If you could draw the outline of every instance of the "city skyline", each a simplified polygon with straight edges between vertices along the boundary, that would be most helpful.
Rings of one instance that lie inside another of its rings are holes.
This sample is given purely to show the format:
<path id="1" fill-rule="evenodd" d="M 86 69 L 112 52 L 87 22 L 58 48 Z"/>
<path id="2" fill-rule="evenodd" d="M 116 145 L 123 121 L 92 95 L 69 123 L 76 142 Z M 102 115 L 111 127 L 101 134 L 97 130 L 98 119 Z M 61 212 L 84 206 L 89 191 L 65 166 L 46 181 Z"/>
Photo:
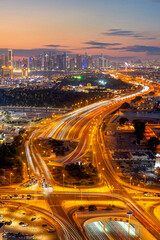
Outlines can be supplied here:
<path id="1" fill-rule="evenodd" d="M 92 0 L 78 2 L 70 0 L 66 2 L 63 0 L 57 2 L 53 0 L 41 1 L 42 0 L 29 1 L 9 0 L 6 2 L 1 2 L 0 5 L 2 12 L 0 16 L 2 23 L 5 18 L 5 23 L 0 26 L 1 35 L 0 54 L 4 53 L 9 48 L 14 49 L 15 56 L 28 56 L 34 55 L 48 51 L 55 51 L 58 53 L 66 52 L 68 54 L 83 54 L 86 52 L 92 55 L 100 55 L 102 51 L 105 55 L 113 57 L 133 57 L 149 59 L 159 59 L 160 53 L 160 47 L 159 42 L 160 38 L 159 27 L 160 15 L 159 17 L 160 4 L 160 0 L 143 0 L 131 2 L 124 0 L 119 1 L 101 0 L 97 2 Z"/>

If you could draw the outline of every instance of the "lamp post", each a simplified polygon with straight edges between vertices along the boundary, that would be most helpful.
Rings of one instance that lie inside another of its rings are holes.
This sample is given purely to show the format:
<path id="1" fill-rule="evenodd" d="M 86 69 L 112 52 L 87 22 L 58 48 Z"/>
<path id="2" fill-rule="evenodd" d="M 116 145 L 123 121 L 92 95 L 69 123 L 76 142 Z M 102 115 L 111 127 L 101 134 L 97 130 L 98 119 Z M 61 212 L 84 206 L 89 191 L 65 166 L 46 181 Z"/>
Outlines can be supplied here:
<path id="1" fill-rule="evenodd" d="M 129 212 L 125 213 L 129 216 L 128 229 L 128 240 L 130 239 L 130 217 L 134 214 L 132 212 Z"/>
<path id="2" fill-rule="evenodd" d="M 23 150 L 21 153 L 21 160 L 22 158 L 22 157 L 24 154 Z"/>
<path id="3" fill-rule="evenodd" d="M 11 177 L 13 174 L 14 173 L 10 172 L 10 186 L 11 184 Z"/>
<path id="4" fill-rule="evenodd" d="M 63 192 L 64 190 L 64 182 L 65 174 L 63 174 Z"/>
<path id="5" fill-rule="evenodd" d="M 146 184 L 146 175 L 144 173 L 143 177 L 145 180 L 145 186 Z"/>
<path id="6" fill-rule="evenodd" d="M 101 183 L 102 178 L 102 174 L 100 172 L 99 176 L 100 182 Z"/>

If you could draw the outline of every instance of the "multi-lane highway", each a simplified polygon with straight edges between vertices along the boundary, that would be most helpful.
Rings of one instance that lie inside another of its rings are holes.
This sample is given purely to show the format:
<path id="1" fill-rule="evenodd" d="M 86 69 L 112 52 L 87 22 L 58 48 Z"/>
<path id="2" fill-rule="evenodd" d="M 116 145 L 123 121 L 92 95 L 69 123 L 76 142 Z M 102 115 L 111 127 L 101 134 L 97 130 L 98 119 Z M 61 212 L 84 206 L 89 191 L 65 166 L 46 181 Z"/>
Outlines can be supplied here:
<path id="1" fill-rule="evenodd" d="M 93 240 L 106 240 L 115 239 L 124 240 L 128 238 L 128 223 L 122 222 L 110 221 L 106 221 L 105 224 L 105 230 L 104 227 L 104 222 L 102 222 L 98 221 L 100 222 L 94 222 L 87 225 L 85 227 L 87 231 Z M 140 238 L 136 235 L 135 230 L 133 225 L 131 225 L 130 228 L 130 240 L 139 240 Z"/>
<path id="2" fill-rule="evenodd" d="M 95 165 L 99 166 L 99 162 L 103 170 L 103 178 L 110 188 L 112 187 L 112 197 L 118 198 L 126 204 L 132 211 L 137 219 L 151 232 L 158 238 L 160 239 L 159 228 L 146 213 L 144 215 L 142 211 L 143 211 L 126 191 L 116 175 L 110 163 L 109 153 L 104 148 L 103 140 L 101 135 L 100 126 L 105 116 L 109 115 L 117 109 L 118 109 L 123 102 L 130 100 L 149 91 L 149 86 L 142 86 L 142 91 L 125 96 L 114 97 L 114 99 L 101 101 L 84 107 L 64 115 L 56 119 L 33 132 L 30 137 L 25 146 L 28 163 L 30 167 L 30 174 L 32 174 L 39 179 L 43 177 L 52 187 L 54 190 L 55 183 L 49 171 L 43 158 L 36 147 L 35 142 L 36 138 L 47 138 L 52 137 L 56 139 L 65 139 L 76 140 L 78 141 L 78 145 L 74 151 L 68 155 L 58 160 L 59 163 L 66 164 L 77 161 L 88 152 L 88 148 L 92 147 L 93 155 L 93 161 Z M 49 194 L 45 197 L 48 202 L 53 213 L 61 223 L 62 228 L 66 229 L 65 234 L 66 239 L 85 239 L 86 237 L 82 231 L 77 227 L 73 221 L 65 211 L 62 206 L 63 203 L 66 199 L 66 192 L 63 194 L 63 186 L 60 190 L 62 194 Z M 91 193 L 85 193 L 85 196 L 89 199 L 93 199 L 93 195 L 91 198 Z M 70 199 L 74 199 L 74 195 L 70 193 Z M 92 193 L 95 197 L 95 202 L 98 193 Z M 106 193 L 101 195 L 105 200 Z M 81 199 L 81 194 L 79 193 L 76 195 Z M 113 189 L 116 189 L 116 193 Z"/>

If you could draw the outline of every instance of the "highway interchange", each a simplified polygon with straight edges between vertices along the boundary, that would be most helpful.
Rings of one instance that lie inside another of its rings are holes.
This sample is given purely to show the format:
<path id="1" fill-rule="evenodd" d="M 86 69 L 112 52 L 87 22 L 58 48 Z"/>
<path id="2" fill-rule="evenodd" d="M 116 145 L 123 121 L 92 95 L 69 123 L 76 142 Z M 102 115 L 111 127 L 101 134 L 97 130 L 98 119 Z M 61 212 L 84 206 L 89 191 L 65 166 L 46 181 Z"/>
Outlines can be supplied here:
<path id="1" fill-rule="evenodd" d="M 88 192 L 83 193 L 83 199 L 96 202 L 100 198 L 105 201 L 111 197 L 117 200 L 117 199 L 123 202 L 133 214 L 136 219 L 151 232 L 156 239 L 160 239 L 160 227 L 158 221 L 155 222 L 155 218 L 153 218 L 141 207 L 137 203 L 133 196 L 128 191 L 128 187 L 125 183 L 121 182 L 112 166 L 110 162 L 109 152 L 105 147 L 101 126 L 104 118 L 109 115 L 121 106 L 121 104 L 134 98 L 138 95 L 142 95 L 150 91 L 149 86 L 142 86 L 142 91 L 125 96 L 120 96 L 110 100 L 104 100 L 78 109 L 72 112 L 63 115 L 59 117 L 32 132 L 31 136 L 25 145 L 27 159 L 30 171 L 30 175 L 34 175 L 37 179 L 44 178 L 47 183 L 52 187 L 53 192 L 49 193 L 41 192 L 37 192 L 37 194 L 44 196 L 50 207 L 52 214 L 44 210 L 45 213 L 55 220 L 61 229 L 61 239 L 88 239 L 84 232 L 75 223 L 73 218 L 64 209 L 62 204 L 66 201 L 70 201 L 75 199 L 75 190 L 77 201 L 80 203 L 82 199 L 82 193 L 78 190 L 61 187 L 57 188 L 56 184 L 52 177 L 44 160 L 35 145 L 35 140 L 39 138 L 47 138 L 51 137 L 57 139 L 68 140 L 74 140 L 78 141 L 78 145 L 74 151 L 68 155 L 58 160 L 58 163 L 65 164 L 78 161 L 87 153 L 89 148 L 91 147 L 93 152 L 93 159 L 94 165 L 98 167 L 102 176 L 105 187 L 102 183 L 102 192 L 99 192 L 99 186 L 96 190 L 88 189 Z M 92 239 L 108 239 L 102 237 L 96 238 L 100 232 L 96 231 Z M 17 193 L 30 192 L 19 188 Z M 5 189 L 0 192 L 12 192 L 12 191 Z M 42 209 L 37 207 L 37 211 L 42 211 Z M 101 223 L 97 223 L 100 229 Z M 30 193 L 34 194 L 32 190 Z M 92 231 L 89 228 L 88 231 Z"/>

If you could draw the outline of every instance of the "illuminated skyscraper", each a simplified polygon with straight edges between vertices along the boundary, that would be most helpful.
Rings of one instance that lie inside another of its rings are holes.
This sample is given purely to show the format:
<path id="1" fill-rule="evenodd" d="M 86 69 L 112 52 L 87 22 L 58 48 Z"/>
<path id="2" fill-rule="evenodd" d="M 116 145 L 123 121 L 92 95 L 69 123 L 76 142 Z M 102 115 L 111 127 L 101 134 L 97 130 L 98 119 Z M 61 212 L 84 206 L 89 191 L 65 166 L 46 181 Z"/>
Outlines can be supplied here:
<path id="1" fill-rule="evenodd" d="M 47 71 L 49 67 L 49 55 L 46 53 L 44 53 L 44 70 Z"/>
<path id="2" fill-rule="evenodd" d="M 82 56 L 81 55 L 77 55 L 76 58 L 76 65 L 78 70 L 81 70 L 82 68 Z"/>
<path id="3" fill-rule="evenodd" d="M 86 52 L 85 55 L 83 59 L 83 68 L 86 69 L 88 68 L 88 56 Z"/>
<path id="4" fill-rule="evenodd" d="M 5 54 L 2 54 L 1 56 L 2 62 L 2 66 L 6 66 L 6 58 Z"/>
<path id="5" fill-rule="evenodd" d="M 12 49 L 8 49 L 8 66 L 13 66 L 13 62 Z"/>
<path id="6" fill-rule="evenodd" d="M 2 77 L 4 78 L 8 78 L 12 79 L 13 77 L 13 67 L 11 66 L 8 67 L 4 66 L 2 68 Z"/>
<path id="7" fill-rule="evenodd" d="M 22 76 L 23 78 L 27 78 L 28 76 L 28 68 L 27 64 L 23 64 L 22 67 Z"/>
<path id="8" fill-rule="evenodd" d="M 67 57 L 65 52 L 63 55 L 57 55 L 57 65 L 59 70 L 66 70 L 67 66 Z"/>
<path id="9" fill-rule="evenodd" d="M 70 70 L 73 71 L 74 71 L 75 67 L 75 59 L 73 58 L 71 59 L 70 60 Z"/>

